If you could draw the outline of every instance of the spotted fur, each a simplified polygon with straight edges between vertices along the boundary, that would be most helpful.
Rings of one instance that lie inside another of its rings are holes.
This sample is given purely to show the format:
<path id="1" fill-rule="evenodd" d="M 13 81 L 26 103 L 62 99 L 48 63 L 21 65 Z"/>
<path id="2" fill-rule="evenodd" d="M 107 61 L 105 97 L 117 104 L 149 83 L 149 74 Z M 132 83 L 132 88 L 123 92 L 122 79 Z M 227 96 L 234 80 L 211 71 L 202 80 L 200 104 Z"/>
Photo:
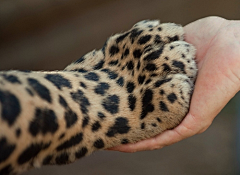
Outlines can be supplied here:
<path id="1" fill-rule="evenodd" d="M 184 33 L 182 26 L 171 23 L 160 24 L 157 20 L 151 21 L 145 20 L 136 24 L 129 31 L 111 36 L 100 50 L 95 50 L 85 55 L 61 71 L 53 71 L 49 72 L 41 71 L 0 71 L 0 175 L 19 173 L 34 167 L 52 164 L 68 164 L 97 150 L 109 148 L 117 145 L 131 143 L 154 136 L 166 130 L 174 128 L 181 122 L 188 111 L 190 100 L 197 71 L 196 64 L 194 60 L 195 50 L 193 46 L 183 41 Z"/>

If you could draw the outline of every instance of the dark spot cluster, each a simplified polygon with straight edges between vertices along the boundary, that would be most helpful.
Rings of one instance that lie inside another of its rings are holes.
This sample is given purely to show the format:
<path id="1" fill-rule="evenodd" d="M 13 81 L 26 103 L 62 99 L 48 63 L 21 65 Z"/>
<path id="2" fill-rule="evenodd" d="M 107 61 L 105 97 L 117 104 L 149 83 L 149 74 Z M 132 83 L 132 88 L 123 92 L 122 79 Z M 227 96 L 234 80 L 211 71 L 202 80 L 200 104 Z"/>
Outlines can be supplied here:
<path id="1" fill-rule="evenodd" d="M 135 108 L 136 104 L 136 100 L 137 100 L 135 96 L 132 94 L 131 93 L 128 97 L 128 103 L 129 107 L 131 110 L 132 112 Z"/>
<path id="2" fill-rule="evenodd" d="M 56 132 L 59 126 L 58 123 L 56 115 L 54 111 L 50 109 L 44 109 L 36 108 L 34 118 L 30 123 L 29 128 L 29 132 L 34 136 L 35 136 L 39 133 L 41 133 L 44 135 L 48 133 L 52 133 L 52 134 Z"/>
<path id="3" fill-rule="evenodd" d="M 99 139 L 95 141 L 93 145 L 95 148 L 100 149 L 104 147 L 105 145 L 102 139 Z"/>
<path id="4" fill-rule="evenodd" d="M 94 90 L 96 94 L 105 95 L 106 92 L 110 87 L 108 83 L 101 82 L 103 83 L 100 83 L 96 86 Z"/>
<path id="5" fill-rule="evenodd" d="M 0 139 L 0 163 L 5 162 L 3 161 L 7 160 L 7 158 L 11 155 L 14 150 L 15 150 L 16 146 L 13 144 L 8 143 L 6 138 L 4 137 Z"/>
<path id="6" fill-rule="evenodd" d="M 172 64 L 173 66 L 178 68 L 183 72 L 185 73 L 185 65 L 180 61 L 178 61 L 174 60 Z"/>
<path id="7" fill-rule="evenodd" d="M 116 81 L 119 86 L 123 87 L 124 85 L 124 79 L 125 78 L 121 77 Z"/>
<path id="8" fill-rule="evenodd" d="M 100 61 L 95 65 L 93 69 L 96 70 L 101 69 L 103 66 L 105 62 L 103 61 L 105 60 L 102 60 Z"/>
<path id="9" fill-rule="evenodd" d="M 155 83 L 155 87 L 159 87 L 164 84 L 172 80 L 173 79 L 170 78 L 166 79 L 160 80 Z"/>
<path id="10" fill-rule="evenodd" d="M 39 152 L 43 150 L 48 148 L 50 146 L 51 142 L 47 143 L 33 143 L 28 146 L 20 155 L 18 158 L 18 164 L 22 165 L 23 164 L 31 160 L 38 155 Z"/>
<path id="11" fill-rule="evenodd" d="M 116 95 L 111 95 L 107 96 L 107 97 L 103 99 L 102 104 L 102 105 L 106 110 L 112 114 L 118 113 L 119 109 L 119 105 L 120 101 L 119 97 Z"/>
<path id="12" fill-rule="evenodd" d="M 119 53 L 119 49 L 118 46 L 113 45 L 113 46 L 110 47 L 109 52 L 110 56 L 114 56 L 115 54 Z"/>
<path id="13" fill-rule="evenodd" d="M 85 60 L 84 56 L 80 58 L 74 62 L 75 64 L 83 62 Z"/>
<path id="14" fill-rule="evenodd" d="M 140 39 L 138 40 L 138 44 L 142 45 L 147 43 L 151 38 L 151 35 L 147 35 L 140 37 Z"/>
<path id="15" fill-rule="evenodd" d="M 40 97 L 44 100 L 45 100 L 50 103 L 52 102 L 52 98 L 51 98 L 49 89 L 47 88 L 43 85 L 37 80 L 33 78 L 28 78 L 28 83 Z"/>
<path id="16" fill-rule="evenodd" d="M 98 81 L 99 80 L 99 76 L 95 73 L 94 72 L 91 72 L 87 73 L 85 76 L 84 74 L 84 78 L 88 79 L 86 80 L 94 81 Z"/>
<path id="17" fill-rule="evenodd" d="M 62 76 L 63 75 L 57 74 L 48 74 L 44 77 L 51 82 L 60 90 L 62 90 L 62 87 L 72 88 L 71 82 L 67 79 Z"/>
<path id="18" fill-rule="evenodd" d="M 78 158 L 78 159 L 83 157 L 87 154 L 88 150 L 86 147 L 82 147 L 82 148 L 78 150 L 75 154 L 75 157 Z"/>
<path id="19" fill-rule="evenodd" d="M 129 34 L 129 32 L 125 32 L 127 33 L 121 35 L 116 39 L 116 43 L 119 43 L 123 41 Z"/>
<path id="20" fill-rule="evenodd" d="M 177 99 L 177 97 L 175 93 L 172 93 L 168 95 L 167 98 L 171 103 L 174 103 Z"/>
<path id="21" fill-rule="evenodd" d="M 21 83 L 17 76 L 13 75 L 11 75 L 3 74 L 2 77 L 3 75 L 4 79 L 11 83 L 16 84 L 21 84 Z"/>
<path id="22" fill-rule="evenodd" d="M 128 124 L 128 119 L 127 119 L 123 117 L 119 117 L 115 119 L 115 122 L 113 126 L 109 128 L 108 132 L 105 134 L 109 137 L 113 137 L 117 134 L 125 134 L 129 132 L 130 128 Z"/>
<path id="23" fill-rule="evenodd" d="M 164 47 L 163 45 L 161 48 L 148 54 L 144 59 L 145 61 L 149 61 L 154 60 L 159 58 L 163 51 Z"/>
<path id="24" fill-rule="evenodd" d="M 1 91 L 0 89 L 0 101 L 2 108 L 1 114 L 1 118 L 6 121 L 9 125 L 11 125 L 15 122 L 21 111 L 21 108 L 20 103 L 17 97 L 13 94 L 7 91 Z"/>
<path id="25" fill-rule="evenodd" d="M 127 88 L 126 86 L 128 93 L 132 93 L 133 92 L 135 88 L 135 84 L 132 82 L 128 82 L 127 84 Z"/>
<path id="26" fill-rule="evenodd" d="M 142 100 L 142 108 L 141 117 L 139 118 L 144 119 L 147 115 L 148 113 L 153 112 L 154 108 L 153 103 L 152 105 L 153 95 L 153 91 L 149 89 L 148 89 L 144 92 Z"/>
<path id="27" fill-rule="evenodd" d="M 132 30 L 130 36 L 130 37 L 132 44 L 135 40 L 137 36 L 138 37 L 143 31 L 144 30 L 140 30 L 136 28 Z"/>
<path id="28" fill-rule="evenodd" d="M 81 133 L 79 133 L 73 136 L 68 140 L 59 145 L 56 149 L 58 151 L 60 151 L 65 150 L 74 146 L 80 143 L 83 139 L 83 134 Z"/>
<path id="29" fill-rule="evenodd" d="M 170 110 L 166 107 L 168 106 L 164 103 L 166 102 L 160 101 L 159 106 L 160 106 L 160 110 L 165 111 L 163 112 L 168 112 Z"/>
<path id="30" fill-rule="evenodd" d="M 109 78 L 112 79 L 116 79 L 118 76 L 118 74 L 113 71 L 112 71 L 108 69 L 103 69 L 100 71 L 107 73 Z"/>

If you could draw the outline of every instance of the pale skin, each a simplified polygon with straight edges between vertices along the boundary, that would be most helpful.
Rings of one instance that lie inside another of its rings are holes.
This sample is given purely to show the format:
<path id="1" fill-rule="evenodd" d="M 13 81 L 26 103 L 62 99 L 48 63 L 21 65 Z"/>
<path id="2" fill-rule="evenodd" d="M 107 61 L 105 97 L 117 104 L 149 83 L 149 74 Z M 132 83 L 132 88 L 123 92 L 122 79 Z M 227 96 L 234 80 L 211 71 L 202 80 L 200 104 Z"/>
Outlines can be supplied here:
<path id="1" fill-rule="evenodd" d="M 196 60 L 198 67 L 198 74 L 193 95 L 191 101 L 189 113 L 186 116 L 182 123 L 174 129 L 166 131 L 163 133 L 152 138 L 132 144 L 123 145 L 112 148 L 110 150 L 125 152 L 135 152 L 139 151 L 159 149 L 175 143 L 192 136 L 204 132 L 209 127 L 216 116 L 236 93 L 240 90 L 240 21 L 227 20 L 219 17 L 207 17 L 191 23 L 184 27 L 185 31 L 185 40 L 195 46 L 197 50 L 196 56 Z"/>

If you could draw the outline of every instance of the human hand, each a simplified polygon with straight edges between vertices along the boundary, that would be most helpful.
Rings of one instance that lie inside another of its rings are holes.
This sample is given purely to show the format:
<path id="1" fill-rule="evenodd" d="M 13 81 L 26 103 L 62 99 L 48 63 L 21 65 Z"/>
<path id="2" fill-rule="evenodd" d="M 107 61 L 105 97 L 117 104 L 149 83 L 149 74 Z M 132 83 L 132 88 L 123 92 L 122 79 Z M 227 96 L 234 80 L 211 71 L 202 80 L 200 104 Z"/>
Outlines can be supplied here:
<path id="1" fill-rule="evenodd" d="M 154 137 L 132 144 L 122 145 L 109 149 L 112 150 L 127 152 L 135 152 L 139 151 L 159 149 L 177 142 L 194 135 L 204 132 L 209 127 L 216 116 L 234 95 L 239 91 L 240 85 L 240 21 L 232 21 L 217 17 L 208 17 L 196 21 L 185 26 L 185 40 L 195 46 L 197 50 L 196 56 L 196 60 L 198 67 L 198 76 L 196 82 L 195 87 L 191 101 L 189 112 L 181 124 L 174 129 L 166 131 Z"/>

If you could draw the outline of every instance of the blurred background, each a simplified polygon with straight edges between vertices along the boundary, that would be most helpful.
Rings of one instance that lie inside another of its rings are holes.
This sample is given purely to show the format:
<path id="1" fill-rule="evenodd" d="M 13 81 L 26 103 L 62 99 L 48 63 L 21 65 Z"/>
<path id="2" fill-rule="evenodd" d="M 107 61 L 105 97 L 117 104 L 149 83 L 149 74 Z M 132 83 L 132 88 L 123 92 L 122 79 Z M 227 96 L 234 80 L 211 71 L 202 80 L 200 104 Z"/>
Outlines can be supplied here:
<path id="1" fill-rule="evenodd" d="M 173 22 L 185 25 L 200 18 L 216 15 L 229 19 L 240 19 L 240 0 L 141 0 L 23 0 L 19 1 L 13 0 L 0 0 L 0 70 L 14 69 L 29 70 L 50 70 L 61 69 L 84 54 L 92 50 L 101 48 L 106 39 L 112 34 L 127 30 L 135 23 L 144 19 L 159 19 L 163 22 Z M 23 175 L 78 175 L 160 175 L 235 175 L 240 174 L 239 169 L 239 163 L 237 157 L 237 142 L 237 119 L 240 94 L 237 97 L 233 98 L 215 120 L 208 130 L 202 134 L 198 135 L 162 149 L 161 150 L 140 152 L 132 154 L 106 151 L 98 152 L 91 156 L 80 160 L 72 164 L 64 166 L 49 166 L 39 169 L 29 171 Z"/>

